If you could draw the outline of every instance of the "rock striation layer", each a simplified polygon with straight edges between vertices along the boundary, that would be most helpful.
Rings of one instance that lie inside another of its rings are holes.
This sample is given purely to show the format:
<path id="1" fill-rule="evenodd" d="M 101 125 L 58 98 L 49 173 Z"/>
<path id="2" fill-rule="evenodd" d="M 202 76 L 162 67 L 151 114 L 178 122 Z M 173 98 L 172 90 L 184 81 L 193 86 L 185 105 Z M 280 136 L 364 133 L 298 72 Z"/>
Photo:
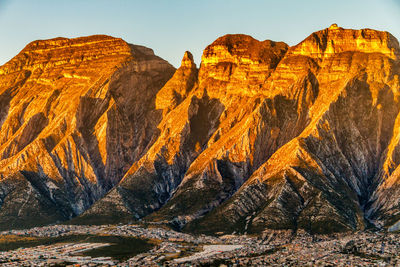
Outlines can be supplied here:
<path id="1" fill-rule="evenodd" d="M 45 223 L 72 218 L 78 223 L 124 222 L 140 219 L 165 223 L 186 231 L 201 232 L 260 232 L 266 229 L 304 229 L 310 232 L 354 231 L 371 227 L 386 227 L 393 230 L 400 228 L 399 131 L 400 123 L 400 49 L 398 41 L 389 33 L 369 29 L 355 30 L 341 28 L 335 25 L 314 33 L 292 48 L 282 42 L 260 41 L 246 35 L 225 35 L 205 48 L 199 70 L 190 52 L 186 52 L 177 71 L 147 48 L 128 44 L 119 39 L 103 36 L 96 36 L 74 39 L 57 39 L 33 42 L 12 60 L 0 68 L 0 201 L 1 225 L 34 224 L 25 218 L 34 212 Z"/>

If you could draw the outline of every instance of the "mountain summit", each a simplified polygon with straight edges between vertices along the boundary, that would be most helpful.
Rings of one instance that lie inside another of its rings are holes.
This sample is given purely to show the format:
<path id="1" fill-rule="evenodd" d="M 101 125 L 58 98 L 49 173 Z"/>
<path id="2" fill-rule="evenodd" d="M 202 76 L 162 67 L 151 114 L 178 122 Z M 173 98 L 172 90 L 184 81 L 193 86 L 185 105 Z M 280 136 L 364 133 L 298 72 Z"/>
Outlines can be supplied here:
<path id="1" fill-rule="evenodd" d="M 151 49 L 127 43 L 120 39 L 104 36 L 95 36 L 72 39 L 59 38 L 31 43 L 14 58 L 0 68 L 0 224 L 2 228 L 23 227 L 71 219 L 83 223 L 123 222 L 140 219 L 163 222 L 183 230 L 197 232 L 258 232 L 268 229 L 303 229 L 314 232 L 352 231 L 373 227 L 389 227 L 396 230 L 400 224 L 400 184 L 398 167 L 400 163 L 400 98 L 400 49 L 398 41 L 390 33 L 366 29 L 358 30 L 344 29 L 334 24 L 328 28 L 314 33 L 292 48 L 283 42 L 259 41 L 247 35 L 224 35 L 205 48 L 199 70 L 190 52 L 184 53 L 181 66 L 177 70 L 153 53 Z"/>

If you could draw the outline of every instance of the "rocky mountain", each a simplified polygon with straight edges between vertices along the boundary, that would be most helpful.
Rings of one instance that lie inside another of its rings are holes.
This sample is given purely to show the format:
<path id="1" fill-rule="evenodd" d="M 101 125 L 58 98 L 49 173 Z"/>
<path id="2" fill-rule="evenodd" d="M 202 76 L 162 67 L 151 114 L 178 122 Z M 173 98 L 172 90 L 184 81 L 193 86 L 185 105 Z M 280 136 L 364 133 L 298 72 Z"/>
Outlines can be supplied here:
<path id="1" fill-rule="evenodd" d="M 400 48 L 397 39 L 389 33 L 369 29 L 355 30 L 341 28 L 335 25 L 312 34 L 296 46 L 290 47 L 283 42 L 259 41 L 247 35 L 227 35 L 219 38 L 205 49 L 199 70 L 189 52 L 184 53 L 181 66 L 176 70 L 146 47 L 127 44 L 120 39 L 104 36 L 69 39 L 60 38 L 31 43 L 14 58 L 0 68 L 0 226 L 4 228 L 48 223 L 73 218 L 76 223 L 124 222 L 140 219 L 168 224 L 179 229 L 195 232 L 258 232 L 268 229 L 303 229 L 314 232 L 351 231 L 374 227 L 400 228 L 400 97 Z"/>
<path id="2" fill-rule="evenodd" d="M 69 219 L 82 213 L 118 183 L 133 163 L 141 158 L 152 144 L 159 133 L 157 126 L 163 114 L 155 109 L 154 102 L 157 93 L 171 77 L 175 70 L 169 63 L 154 55 L 153 50 L 140 46 L 130 45 L 122 40 L 106 36 L 93 36 L 74 39 L 59 38 L 43 41 L 36 41 L 29 44 L 15 57 L 0 68 L 0 212 L 0 224 L 1 228 L 28 226 Z"/>

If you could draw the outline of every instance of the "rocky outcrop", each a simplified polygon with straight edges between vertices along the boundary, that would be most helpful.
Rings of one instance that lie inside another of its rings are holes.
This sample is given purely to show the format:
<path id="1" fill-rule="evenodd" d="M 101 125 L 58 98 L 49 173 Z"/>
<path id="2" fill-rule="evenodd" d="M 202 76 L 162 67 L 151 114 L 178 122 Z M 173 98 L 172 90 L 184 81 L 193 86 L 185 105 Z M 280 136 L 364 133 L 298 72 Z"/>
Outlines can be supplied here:
<path id="1" fill-rule="evenodd" d="M 175 108 L 189 95 L 190 91 L 194 86 L 197 81 L 198 70 L 194 62 L 192 54 L 188 51 L 186 51 L 182 60 L 180 68 L 175 72 L 173 76 L 161 90 L 157 93 L 156 100 L 156 109 L 164 110 L 163 111 L 164 118 L 167 113 Z"/>
<path id="2" fill-rule="evenodd" d="M 290 47 L 281 42 L 259 41 L 247 35 L 227 35 L 219 38 L 205 49 L 198 70 L 189 51 L 184 53 L 181 65 L 176 71 L 146 48 L 127 44 L 119 39 L 101 36 L 76 39 L 58 39 L 31 44 L 15 58 L 1 68 L 0 121 L 1 128 L 0 139 L 1 170 L 0 211 L 7 225 L 16 217 L 32 212 L 45 219 L 43 223 L 81 215 L 74 219 L 76 223 L 99 223 L 131 221 L 139 219 L 162 222 L 187 231 L 202 232 L 259 232 L 268 229 L 304 229 L 310 232 L 350 231 L 374 227 L 399 228 L 400 213 L 399 160 L 399 101 L 400 49 L 398 41 L 389 33 L 367 29 L 359 30 L 344 29 L 335 25 L 314 33 L 296 46 Z M 38 89 L 44 92 L 37 96 Z"/>

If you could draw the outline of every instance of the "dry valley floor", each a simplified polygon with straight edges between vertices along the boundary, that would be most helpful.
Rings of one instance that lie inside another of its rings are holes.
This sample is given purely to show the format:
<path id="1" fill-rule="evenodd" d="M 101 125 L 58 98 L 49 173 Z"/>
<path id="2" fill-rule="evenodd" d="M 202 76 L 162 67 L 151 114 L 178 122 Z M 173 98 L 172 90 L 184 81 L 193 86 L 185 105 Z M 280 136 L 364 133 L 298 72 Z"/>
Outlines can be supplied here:
<path id="1" fill-rule="evenodd" d="M 94 226 L 72 225 L 55 225 L 21 230 L 4 231 L 0 233 L 0 266 L 70 266 L 137 266 L 244 266 L 248 265 L 265 266 L 311 266 L 315 265 L 324 266 L 399 266 L 400 258 L 397 253 L 400 249 L 399 234 L 386 232 L 361 232 L 345 234 L 325 235 L 311 235 L 301 230 L 294 234 L 289 231 L 277 231 L 269 230 L 258 236 L 240 235 L 235 234 L 218 236 L 194 235 L 177 232 L 158 225 L 106 225 Z"/>

